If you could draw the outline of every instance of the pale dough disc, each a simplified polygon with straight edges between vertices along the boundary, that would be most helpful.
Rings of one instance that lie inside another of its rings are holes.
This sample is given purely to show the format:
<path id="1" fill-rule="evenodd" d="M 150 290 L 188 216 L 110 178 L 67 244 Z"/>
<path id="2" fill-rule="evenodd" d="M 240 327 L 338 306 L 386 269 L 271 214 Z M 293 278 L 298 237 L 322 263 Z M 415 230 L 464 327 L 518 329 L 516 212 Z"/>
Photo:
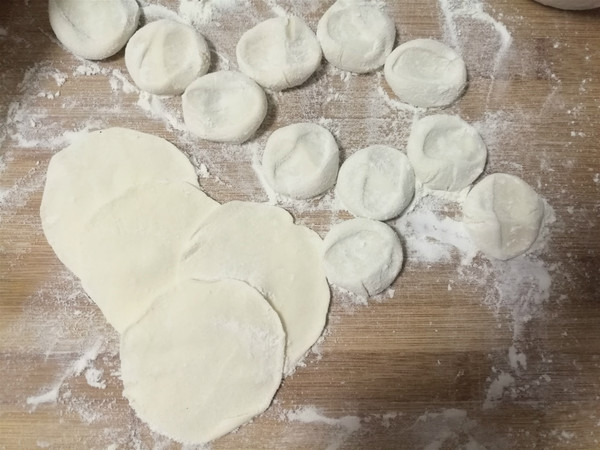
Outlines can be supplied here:
<path id="1" fill-rule="evenodd" d="M 410 203 L 414 195 L 415 189 L 415 176 L 407 156 L 395 148 L 379 145 L 375 145 L 360 150 L 350 156 L 342 165 L 340 169 L 336 186 L 336 194 L 339 198 L 344 208 L 356 216 L 379 220 L 387 220 L 395 217 L 402 213 Z"/>
<path id="2" fill-rule="evenodd" d="M 81 279 L 83 287 L 95 303 L 99 306 L 109 323 L 120 333 L 144 314 L 157 294 L 169 287 L 174 281 L 179 260 L 184 247 L 198 226 L 219 204 L 208 197 L 198 188 L 185 182 L 162 182 L 135 186 L 121 196 L 102 207 L 85 223 L 79 235 L 71 237 L 72 245 L 78 247 L 82 255 L 77 274 Z"/>
<path id="3" fill-rule="evenodd" d="M 297 199 L 307 199 L 323 193 L 334 185 L 337 175 L 339 163 L 339 150 L 334 137 L 329 131 L 318 125 L 310 123 L 298 123 L 281 128 L 273 132 L 267 141 L 262 161 L 262 171 L 267 182 L 277 193 Z"/>
<path id="4" fill-rule="evenodd" d="M 49 0 L 48 4 L 50 24 L 59 41 L 70 51 L 76 55 L 86 59 L 99 60 L 107 58 L 115 54 L 124 46 L 135 31 L 138 25 L 140 13 L 139 6 L 135 0 Z"/>
<path id="5" fill-rule="evenodd" d="M 542 4 L 556 8 L 567 10 L 585 10 L 589 9 L 600 8 L 600 0 L 534 0 Z"/>
<path id="6" fill-rule="evenodd" d="M 284 357 L 285 334 L 278 316 L 261 295 L 243 282 L 231 280 L 212 282 L 186 280 L 154 301 L 151 309 L 122 335 L 120 346 L 121 370 L 125 396 L 139 417 L 150 425 L 150 429 L 186 444 L 201 444 L 223 436 L 267 409 L 281 382 Z"/>
<path id="7" fill-rule="evenodd" d="M 458 99 L 465 89 L 467 81 L 467 73 L 464 61 L 454 50 L 442 43 L 431 39 L 416 39 L 405 43 L 397 47 L 388 57 L 385 64 L 384 73 L 386 81 L 400 100 L 418 107 L 446 107 Z"/>
<path id="8" fill-rule="evenodd" d="M 210 52 L 206 41 L 203 36 L 190 26 L 172 20 L 162 19 L 148 24 L 137 31 L 131 38 L 127 44 L 125 52 L 125 62 L 129 73 L 136 85 L 142 90 L 159 95 L 174 95 L 181 94 L 189 84 L 197 78 L 207 73 L 210 65 Z"/>
<path id="9" fill-rule="evenodd" d="M 543 202 L 536 192 L 526 183 L 516 176 L 499 173 L 490 175 L 475 185 L 468 195 L 463 206 L 463 221 L 472 239 L 482 252 L 497 259 L 506 260 L 513 258 L 527 251 L 537 238 L 539 234 L 544 214 L 544 206 Z"/>
<path id="10" fill-rule="evenodd" d="M 470 125 L 457 116 L 445 115 L 432 115 L 419 120 L 414 123 L 407 144 L 407 153 L 418 179 L 428 188 L 438 190 L 456 191 L 465 188 L 477 179 L 483 171 L 487 157 L 487 149 L 479 133 Z"/>
<path id="11" fill-rule="evenodd" d="M 184 154 L 166 140 L 147 134 L 123 128 L 110 128 L 85 135 L 52 157 L 48 168 L 40 212 L 42 226 L 45 236 L 60 260 L 72 271 L 77 274 L 79 250 L 73 245 L 73 239 L 80 235 L 82 227 L 96 210 L 134 186 L 160 180 L 184 181 L 199 187 L 194 167 Z"/>
<path id="12" fill-rule="evenodd" d="M 324 240 L 324 261 L 325 269 L 329 282 L 358 295 L 364 297 L 378 294 L 391 285 L 401 270 L 403 262 L 403 254 L 401 242 L 394 230 L 382 222 L 362 218 L 358 218 L 343 222 L 332 227 Z"/>
<path id="13" fill-rule="evenodd" d="M 242 73 L 233 71 L 219 71 L 202 76 L 188 86 L 183 95 L 182 101 L 184 121 L 191 132 L 203 139 L 219 142 L 241 143 L 249 139 L 258 129 L 262 123 L 267 113 L 267 98 L 262 88 L 252 80 Z"/>
<path id="14" fill-rule="evenodd" d="M 314 73 L 320 64 L 322 56 L 321 47 L 315 35 L 302 19 L 294 16 L 272 18 L 262 22 L 244 33 L 237 44 L 236 51 L 238 64 L 241 71 L 264 87 L 277 91 L 301 85 Z"/>
<path id="15" fill-rule="evenodd" d="M 392 50 L 395 41 L 396 31 L 394 21 L 378 5 L 361 0 L 337 0 L 326 12 L 318 23 L 317 36 L 321 44 L 324 56 L 331 64 L 340 69 L 358 73 L 365 73 L 373 71 L 381 67 Z"/>
<path id="16" fill-rule="evenodd" d="M 287 334 L 287 343 L 285 373 L 291 373 L 297 363 L 320 336 L 324 327 L 329 304 L 330 294 L 321 259 L 322 242 L 317 234 L 305 227 L 294 225 L 292 217 L 283 209 L 263 204 L 234 201 L 220 206 L 199 227 L 184 255 L 180 272 L 182 277 L 210 280 L 216 280 L 229 278 L 242 280 L 259 290 L 279 314 Z"/>

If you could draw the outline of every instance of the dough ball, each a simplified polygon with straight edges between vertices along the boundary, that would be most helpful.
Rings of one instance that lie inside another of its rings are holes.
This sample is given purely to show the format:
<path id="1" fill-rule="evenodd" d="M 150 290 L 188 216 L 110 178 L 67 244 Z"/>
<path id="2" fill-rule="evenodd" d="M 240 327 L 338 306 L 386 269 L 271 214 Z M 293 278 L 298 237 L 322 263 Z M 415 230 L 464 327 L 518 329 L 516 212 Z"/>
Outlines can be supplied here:
<path id="1" fill-rule="evenodd" d="M 360 0 L 338 0 L 326 12 L 318 23 L 317 36 L 321 44 L 324 56 L 331 64 L 340 69 L 357 73 L 365 73 L 373 71 L 381 67 L 392 50 L 395 41 L 396 31 L 394 21 L 378 5 Z"/>
<path id="2" fill-rule="evenodd" d="M 168 181 L 184 181 L 199 187 L 194 167 L 183 153 L 166 140 L 147 134 L 123 128 L 112 128 L 87 134 L 53 156 L 48 167 L 45 186 L 40 209 L 41 223 L 45 236 L 60 260 L 77 275 L 79 271 L 80 249 L 74 242 L 89 218 L 101 207 L 118 197 L 134 186 L 163 180 Z"/>
<path id="3" fill-rule="evenodd" d="M 231 71 L 219 71 L 202 76 L 188 86 L 183 95 L 182 100 L 184 121 L 191 132 L 201 138 L 212 141 L 221 142 L 241 143 L 249 139 L 258 129 L 262 123 L 267 113 L 267 98 L 261 87 L 245 75 L 239 72 Z"/>
<path id="4" fill-rule="evenodd" d="M 320 64 L 322 56 L 321 47 L 315 35 L 304 21 L 294 16 L 272 18 L 264 21 L 244 33 L 237 45 L 236 50 L 238 64 L 241 71 L 264 87 L 277 91 L 301 85 L 314 73 Z"/>
<path id="5" fill-rule="evenodd" d="M 385 78 L 388 84 L 401 101 L 420 107 L 446 107 L 458 99 L 465 89 L 467 81 L 467 73 L 464 61 L 454 50 L 440 42 L 429 39 L 417 39 L 405 43 L 397 47 L 389 56 L 386 61 L 384 71 Z"/>
<path id="6" fill-rule="evenodd" d="M 148 24 L 137 31 L 131 38 L 127 44 L 125 52 L 125 62 L 130 75 L 137 86 L 144 91 L 160 95 L 174 95 L 181 94 L 189 84 L 198 77 L 207 73 L 210 65 L 210 52 L 206 41 L 195 29 L 187 25 L 167 19 L 162 19 Z"/>
<path id="7" fill-rule="evenodd" d="M 600 8 L 600 0 L 534 0 L 542 4 L 556 8 L 567 10 L 585 10 L 589 9 Z"/>
<path id="8" fill-rule="evenodd" d="M 339 198 L 344 208 L 356 216 L 379 220 L 386 220 L 396 217 L 404 211 L 414 196 L 415 186 L 415 178 L 413 170 L 406 155 L 396 149 L 380 145 L 376 145 L 359 150 L 348 158 L 342 165 L 340 169 L 336 186 L 336 194 Z"/>
<path id="9" fill-rule="evenodd" d="M 50 24 L 59 41 L 72 53 L 83 58 L 93 60 L 99 60 L 107 58 L 115 54 L 124 46 L 135 31 L 138 25 L 140 13 L 139 6 L 135 0 L 49 0 L 48 6 Z"/>
<path id="10" fill-rule="evenodd" d="M 264 204 L 234 201 L 220 206 L 200 225 L 184 254 L 180 272 L 182 277 L 209 280 L 216 280 L 229 278 L 245 281 L 264 295 L 280 317 L 287 335 L 285 373 L 290 374 L 306 352 L 319 338 L 325 325 L 329 305 L 330 293 L 322 263 L 322 241 L 316 233 L 306 227 L 294 225 L 292 217 L 284 209 Z"/>
<path id="11" fill-rule="evenodd" d="M 330 282 L 357 295 L 365 297 L 378 294 L 391 285 L 399 273 L 403 263 L 403 253 L 400 239 L 394 230 L 384 223 L 367 219 L 358 218 L 343 222 L 332 227 L 324 240 L 324 261 L 327 277 Z"/>
<path id="12" fill-rule="evenodd" d="M 457 116 L 445 115 L 432 115 L 419 120 L 413 125 L 407 144 L 407 154 L 418 178 L 426 187 L 436 190 L 458 191 L 468 186 L 479 177 L 483 170 L 487 159 L 487 149 L 479 133 L 470 125 Z"/>
<path id="13" fill-rule="evenodd" d="M 231 280 L 212 282 L 186 280 L 157 299 L 148 313 L 122 335 L 120 346 L 121 370 L 125 396 L 139 417 L 150 425 L 150 429 L 186 444 L 201 444 L 223 436 L 267 409 L 281 382 L 284 357 L 285 334 L 278 316 L 261 295 L 243 282 Z"/>
<path id="14" fill-rule="evenodd" d="M 488 176 L 474 186 L 468 195 L 463 206 L 463 221 L 471 237 L 480 250 L 489 256 L 503 260 L 511 259 L 525 252 L 535 241 L 539 234 L 544 214 L 544 207 L 543 202 L 535 191 L 526 183 L 516 176 L 499 173 Z"/>
<path id="15" fill-rule="evenodd" d="M 262 161 L 262 170 L 268 184 L 278 193 L 296 199 L 307 199 L 323 193 L 334 185 L 337 175 L 339 163 L 339 150 L 334 137 L 329 131 L 318 125 L 310 123 L 298 123 L 281 128 L 273 132 L 267 141 Z"/>

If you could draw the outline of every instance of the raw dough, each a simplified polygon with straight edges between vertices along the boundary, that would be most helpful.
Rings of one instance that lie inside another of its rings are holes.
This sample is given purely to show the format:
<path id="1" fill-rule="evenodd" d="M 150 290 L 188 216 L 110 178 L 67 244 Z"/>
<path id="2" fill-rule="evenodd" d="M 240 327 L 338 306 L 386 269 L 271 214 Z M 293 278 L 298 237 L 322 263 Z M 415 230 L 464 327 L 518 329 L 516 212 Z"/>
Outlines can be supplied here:
<path id="1" fill-rule="evenodd" d="M 384 223 L 367 219 L 358 218 L 343 222 L 332 227 L 324 240 L 324 261 L 327 277 L 330 282 L 357 295 L 365 297 L 379 293 L 391 285 L 399 273 L 403 263 L 403 254 L 401 242 L 395 231 Z"/>
<path id="2" fill-rule="evenodd" d="M 570 10 L 582 10 L 598 8 L 600 7 L 600 0 L 534 0 L 540 3 L 545 5 L 550 6 L 561 9 Z"/>
<path id="3" fill-rule="evenodd" d="M 182 152 L 165 140 L 151 135 L 123 128 L 111 128 L 86 134 L 52 157 L 48 168 L 40 212 L 42 226 L 45 236 L 60 260 L 74 273 L 78 274 L 78 263 L 79 249 L 73 245 L 73 240 L 81 234 L 82 227 L 96 210 L 134 186 L 161 180 L 185 181 L 199 187 L 194 167 Z"/>
<path id="4" fill-rule="evenodd" d="M 237 59 L 240 70 L 261 85 L 267 88 L 277 91 L 301 85 L 314 73 L 320 64 L 322 56 L 321 47 L 315 35 L 304 21 L 295 16 L 271 18 L 260 23 L 243 34 L 236 48 Z"/>
<path id="5" fill-rule="evenodd" d="M 137 320 L 145 313 L 156 296 L 174 282 L 178 263 L 184 247 L 198 226 L 219 204 L 208 197 L 198 188 L 185 182 L 159 182 L 151 184 L 136 186 L 98 210 L 85 224 L 78 236 L 71 236 L 72 245 L 80 249 L 82 257 L 76 274 L 81 278 L 83 287 L 95 303 L 99 306 L 109 323 L 120 333 Z"/>
<path id="6" fill-rule="evenodd" d="M 431 39 L 417 39 L 405 43 L 399 46 L 390 54 L 385 63 L 384 74 L 388 84 L 401 101 L 420 107 L 444 107 L 449 105 L 459 98 L 465 88 L 467 81 L 467 74 L 464 61 L 454 50 L 442 43 Z"/>
<path id="7" fill-rule="evenodd" d="M 284 357 L 285 334 L 278 316 L 258 292 L 241 281 L 227 280 L 209 283 L 188 279 L 158 298 L 148 313 L 122 335 L 120 347 L 121 369 L 125 396 L 139 417 L 150 425 L 151 429 L 185 444 L 201 444 L 217 438 L 233 430 L 262 412 L 268 407 L 281 382 Z"/>
<path id="8" fill-rule="evenodd" d="M 321 44 L 325 58 L 333 65 L 343 70 L 358 73 L 365 73 L 373 71 L 381 67 L 392 50 L 395 41 L 396 31 L 394 22 L 376 3 L 363 0 L 337 0 L 326 12 L 318 23 L 317 36 Z"/>
<path id="9" fill-rule="evenodd" d="M 334 185 L 337 175 L 339 163 L 339 150 L 334 137 L 329 131 L 318 125 L 310 123 L 298 123 L 281 128 L 273 132 L 267 141 L 262 161 L 262 171 L 267 182 L 277 193 L 297 199 L 307 199 L 323 193 Z"/>
<path id="10" fill-rule="evenodd" d="M 201 224 L 184 256 L 180 273 L 183 278 L 214 280 L 229 278 L 242 280 L 259 290 L 279 314 L 287 334 L 287 343 L 285 373 L 290 373 L 308 349 L 314 344 L 321 334 L 326 321 L 330 295 L 321 259 L 322 241 L 316 233 L 303 226 L 294 225 L 292 217 L 283 209 L 263 204 L 234 201 L 220 206 Z"/>
<path id="11" fill-rule="evenodd" d="M 356 216 L 379 220 L 386 220 L 396 217 L 408 206 L 414 195 L 415 187 L 415 178 L 413 170 L 406 155 L 394 148 L 380 145 L 376 145 L 359 150 L 348 158 L 343 164 L 340 169 L 336 186 L 336 193 L 345 209 Z"/>
<path id="12" fill-rule="evenodd" d="M 463 206 L 463 221 L 472 239 L 482 252 L 497 259 L 506 260 L 513 258 L 527 251 L 537 238 L 539 234 L 544 214 L 544 207 L 543 202 L 536 192 L 526 183 L 516 176 L 498 173 L 486 177 L 474 187 L 468 195 Z"/>
<path id="13" fill-rule="evenodd" d="M 105 59 L 115 54 L 124 46 L 137 28 L 140 14 L 139 6 L 135 0 L 49 0 L 48 6 L 50 23 L 54 32 L 61 43 L 71 52 L 86 59 L 95 60 Z"/>
<path id="14" fill-rule="evenodd" d="M 196 135 L 204 139 L 220 142 L 242 143 L 251 137 L 261 125 L 267 113 L 267 98 L 261 87 L 245 75 L 239 72 L 231 71 L 219 71 L 202 76 L 188 86 L 183 95 L 182 101 L 184 120 L 189 130 Z"/>
<path id="15" fill-rule="evenodd" d="M 445 115 L 432 115 L 419 120 L 413 125 L 407 145 L 407 153 L 418 179 L 429 189 L 455 191 L 465 188 L 480 176 L 484 168 L 487 157 L 487 149 L 479 133 L 470 125 L 457 116 Z"/>
<path id="16" fill-rule="evenodd" d="M 125 62 L 130 75 L 135 83 L 140 89 L 154 94 L 165 95 L 174 95 L 181 94 L 189 84 L 198 77 L 207 73 L 210 65 L 210 51 L 204 38 L 192 27 L 172 20 L 162 19 L 148 24 L 137 31 L 131 38 L 127 44 L 125 52 Z"/>

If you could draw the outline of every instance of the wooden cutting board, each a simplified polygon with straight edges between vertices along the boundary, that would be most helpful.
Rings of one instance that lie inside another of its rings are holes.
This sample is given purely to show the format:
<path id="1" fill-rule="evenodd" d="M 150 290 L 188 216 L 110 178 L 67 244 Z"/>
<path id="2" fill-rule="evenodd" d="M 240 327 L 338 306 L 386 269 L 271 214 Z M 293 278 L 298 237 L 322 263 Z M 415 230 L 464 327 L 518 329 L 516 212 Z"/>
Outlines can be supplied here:
<path id="1" fill-rule="evenodd" d="M 497 267 L 479 255 L 468 267 L 461 263 L 461 252 L 444 246 L 450 257 L 427 262 L 408 248 L 406 265 L 391 292 L 360 306 L 334 291 L 325 338 L 292 377 L 285 380 L 270 409 L 247 426 L 215 442 L 213 448 L 480 448 L 537 448 L 591 449 L 600 447 L 600 307 L 600 232 L 600 12 L 562 12 L 525 0 L 483 1 L 484 14 L 465 1 L 461 13 L 451 1 L 389 0 L 387 5 L 398 27 L 400 41 L 429 36 L 460 47 L 469 68 L 470 85 L 463 99 L 447 111 L 479 125 L 490 151 L 487 173 L 507 171 L 523 178 L 545 198 L 556 214 L 545 248 L 527 259 L 528 264 Z M 254 140 L 241 147 L 205 143 L 178 130 L 179 99 L 153 99 L 130 89 L 122 52 L 96 65 L 76 59 L 58 45 L 50 28 L 44 0 L 5 0 L 0 9 L 0 412 L 0 448 L 178 448 L 177 444 L 150 432 L 135 416 L 124 397 L 119 376 L 118 337 L 75 280 L 56 258 L 42 235 L 38 213 L 48 159 L 68 143 L 64 133 L 120 125 L 162 136 L 179 146 L 200 169 L 202 186 L 215 200 L 268 200 L 251 165 L 272 130 L 302 120 L 318 121 L 335 132 L 344 156 L 369 144 L 382 143 L 404 149 L 412 112 L 396 102 L 380 75 L 348 76 L 325 65 L 303 88 L 270 95 L 270 115 Z M 283 10 L 302 15 L 313 29 L 330 2 L 249 0 L 245 2 L 206 0 L 198 26 L 215 48 L 214 68 L 235 68 L 235 42 L 246 28 Z M 284 204 L 301 223 L 324 235 L 333 223 L 351 217 L 323 200 L 302 204 Z M 436 210 L 437 217 L 457 218 L 458 204 L 450 202 Z M 537 294 L 534 283 L 552 282 Z M 511 275 L 523 284 L 511 290 Z M 176 11 L 179 2 L 161 2 Z"/>

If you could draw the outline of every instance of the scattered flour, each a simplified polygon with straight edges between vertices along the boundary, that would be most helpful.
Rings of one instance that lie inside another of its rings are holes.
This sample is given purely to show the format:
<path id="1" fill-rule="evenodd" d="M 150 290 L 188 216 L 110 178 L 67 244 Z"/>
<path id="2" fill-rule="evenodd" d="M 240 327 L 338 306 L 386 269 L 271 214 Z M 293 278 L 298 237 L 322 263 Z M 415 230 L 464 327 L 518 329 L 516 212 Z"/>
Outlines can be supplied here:
<path id="1" fill-rule="evenodd" d="M 486 398 L 483 404 L 483 409 L 490 409 L 496 406 L 497 404 L 503 397 L 507 391 L 510 393 L 515 384 L 515 378 L 510 374 L 502 371 L 498 373 L 496 378 L 492 380 L 487 392 Z"/>

